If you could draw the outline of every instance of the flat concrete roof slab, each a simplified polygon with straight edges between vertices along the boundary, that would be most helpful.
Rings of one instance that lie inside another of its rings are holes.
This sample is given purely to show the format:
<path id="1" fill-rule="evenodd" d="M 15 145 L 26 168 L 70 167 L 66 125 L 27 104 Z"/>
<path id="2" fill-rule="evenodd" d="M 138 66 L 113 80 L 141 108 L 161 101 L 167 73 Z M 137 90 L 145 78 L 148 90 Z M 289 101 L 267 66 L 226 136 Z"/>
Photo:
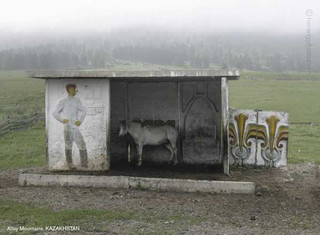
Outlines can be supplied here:
<path id="1" fill-rule="evenodd" d="M 109 79 L 117 81 L 117 80 L 121 81 L 123 80 L 127 81 L 134 80 L 148 80 L 146 81 L 155 80 L 187 80 L 205 80 L 220 79 L 225 76 L 229 80 L 237 80 L 240 76 L 240 72 L 237 70 L 150 70 L 128 71 L 89 71 L 69 70 L 67 71 L 28 71 L 27 76 L 32 78 L 53 79 L 71 79 L 69 78 L 83 79 L 94 78 Z"/>
<path id="2" fill-rule="evenodd" d="M 223 181 L 193 180 L 158 178 L 131 177 L 129 176 L 103 176 L 81 175 L 42 174 L 36 174 L 20 173 L 19 178 L 19 186 L 63 186 L 86 187 L 100 188 L 121 189 L 125 189 L 132 188 L 136 189 L 155 190 L 173 191 L 182 192 L 192 192 L 215 193 L 220 193 L 233 194 L 231 193 L 241 194 L 254 193 L 256 187 L 255 183 L 251 182 Z"/>

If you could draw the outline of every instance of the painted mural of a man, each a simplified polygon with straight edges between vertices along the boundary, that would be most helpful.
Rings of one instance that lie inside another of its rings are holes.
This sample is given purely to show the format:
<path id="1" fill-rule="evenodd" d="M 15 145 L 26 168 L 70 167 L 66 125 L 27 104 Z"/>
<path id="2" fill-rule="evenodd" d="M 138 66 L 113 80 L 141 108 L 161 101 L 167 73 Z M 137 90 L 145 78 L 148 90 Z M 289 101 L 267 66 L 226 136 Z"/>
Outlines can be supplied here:
<path id="1" fill-rule="evenodd" d="M 75 142 L 79 150 L 81 165 L 82 167 L 87 168 L 88 166 L 88 159 L 87 155 L 86 144 L 82 135 L 79 129 L 79 125 L 80 126 L 84 120 L 86 115 L 86 111 L 79 98 L 75 97 L 77 92 L 76 85 L 72 84 L 66 85 L 66 89 L 68 93 L 67 97 L 59 101 L 54 112 L 53 111 L 53 116 L 60 122 L 64 124 L 64 130 L 65 150 L 66 160 L 69 168 L 74 169 L 75 167 L 73 163 L 72 155 L 72 151 L 73 143 Z"/>

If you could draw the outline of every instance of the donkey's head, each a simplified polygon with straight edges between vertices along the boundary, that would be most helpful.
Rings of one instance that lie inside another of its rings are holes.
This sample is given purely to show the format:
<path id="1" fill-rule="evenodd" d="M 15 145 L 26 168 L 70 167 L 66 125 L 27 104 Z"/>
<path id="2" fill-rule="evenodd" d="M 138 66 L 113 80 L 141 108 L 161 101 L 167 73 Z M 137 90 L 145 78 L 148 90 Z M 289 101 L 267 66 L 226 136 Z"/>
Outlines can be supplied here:
<path id="1" fill-rule="evenodd" d="M 119 136 L 123 136 L 127 134 L 128 130 L 127 125 L 126 124 L 120 123 L 120 127 Z"/>

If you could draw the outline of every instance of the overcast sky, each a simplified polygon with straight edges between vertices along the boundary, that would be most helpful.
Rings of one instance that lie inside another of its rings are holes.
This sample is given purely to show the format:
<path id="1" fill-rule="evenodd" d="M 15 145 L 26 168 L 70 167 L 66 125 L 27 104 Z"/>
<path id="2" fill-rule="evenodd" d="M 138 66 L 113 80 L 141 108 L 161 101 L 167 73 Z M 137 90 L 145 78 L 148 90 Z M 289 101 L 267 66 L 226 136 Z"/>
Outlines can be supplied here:
<path id="1" fill-rule="evenodd" d="M 320 0 L 206 0 L 92 0 L 0 0 L 0 28 L 14 32 L 49 30 L 59 31 L 74 30 L 99 30 L 104 31 L 121 27 L 157 27 L 188 30 L 205 30 L 227 31 L 234 30 L 282 32 L 286 33 L 295 32 L 305 32 L 306 26 L 306 10 L 310 9 L 307 14 L 312 17 L 312 24 L 313 30 L 318 30 L 320 26 Z"/>

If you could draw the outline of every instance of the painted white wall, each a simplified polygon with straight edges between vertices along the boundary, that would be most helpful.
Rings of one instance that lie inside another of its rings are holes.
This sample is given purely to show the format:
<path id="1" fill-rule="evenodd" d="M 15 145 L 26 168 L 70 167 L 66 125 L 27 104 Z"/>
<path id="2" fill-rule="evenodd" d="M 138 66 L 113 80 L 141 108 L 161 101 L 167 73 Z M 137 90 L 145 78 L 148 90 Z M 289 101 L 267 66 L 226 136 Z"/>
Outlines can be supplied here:
<path id="1" fill-rule="evenodd" d="M 237 123 L 234 117 L 239 115 L 241 113 L 248 116 L 248 120 L 246 121 L 247 125 L 249 123 L 256 123 L 257 121 L 257 112 L 254 110 L 239 110 L 231 109 L 230 112 L 230 123 L 233 123 L 237 128 Z M 245 163 L 249 165 L 255 165 L 256 160 L 258 161 L 260 160 L 256 159 L 256 147 L 255 140 L 250 139 L 249 141 L 252 143 L 250 150 L 251 151 L 249 156 L 246 158 Z M 235 163 L 234 159 L 231 155 L 229 160 L 231 165 Z M 256 165 L 262 165 L 264 164 L 263 159 L 261 159 L 262 163 L 262 164 L 257 163 L 259 164 Z M 236 133 L 238 136 L 238 129 L 235 130 L 237 131 Z M 245 137 L 246 132 L 246 128 L 244 134 Z M 239 142 L 239 140 L 237 137 L 237 141 Z"/>
<path id="2" fill-rule="evenodd" d="M 242 110 L 230 109 L 230 123 L 232 123 L 236 126 L 237 144 L 239 144 L 237 123 L 234 118 L 241 113 L 247 115 L 248 119 L 246 121 L 244 133 L 244 141 L 248 131 L 248 125 L 253 124 L 257 124 L 265 127 L 266 132 L 268 141 L 267 142 L 267 148 L 270 148 L 270 138 L 269 127 L 267 123 L 266 119 L 272 116 L 276 116 L 279 120 L 276 127 L 275 140 L 278 133 L 280 126 L 284 126 L 289 127 L 289 114 L 286 112 L 266 111 L 248 110 Z M 256 144 L 256 140 L 250 137 L 249 142 L 251 142 L 251 147 L 247 146 L 245 142 L 244 143 L 247 148 L 251 151 L 249 156 L 247 156 L 244 163 L 248 165 L 265 166 L 265 162 L 262 155 L 262 150 L 261 145 L 264 141 L 258 139 Z M 284 140 L 280 142 L 283 146 L 282 148 L 278 149 L 279 151 L 280 160 L 275 163 L 275 167 L 285 166 L 287 165 L 288 145 L 288 141 Z M 235 160 L 234 155 L 235 148 L 232 148 L 229 143 L 229 151 L 230 164 L 235 164 Z"/>
<path id="3" fill-rule="evenodd" d="M 265 125 L 268 132 L 269 137 L 270 135 L 268 126 L 265 120 L 271 116 L 276 116 L 278 119 L 279 117 L 279 122 L 277 123 L 277 127 L 275 135 L 276 137 L 278 133 L 278 127 L 283 126 L 289 126 L 289 114 L 286 112 L 266 111 L 261 111 L 259 112 L 258 123 L 261 125 Z M 288 142 L 286 141 L 282 141 L 283 149 L 282 147 L 280 152 L 281 154 L 281 159 L 276 163 L 275 167 L 286 166 L 287 164 L 288 146 Z M 262 160 L 258 161 L 258 165 L 262 165 L 263 164 L 263 160 L 261 159 Z M 261 151 L 261 145 L 259 145 L 258 150 L 259 151 Z"/>
<path id="4" fill-rule="evenodd" d="M 46 115 L 48 159 L 48 166 L 49 170 L 68 170 L 65 154 L 64 131 L 63 124 L 55 119 L 52 114 L 60 100 L 68 96 L 65 86 L 68 84 L 76 84 L 78 93 L 75 96 L 79 98 L 86 109 L 86 116 L 79 129 L 85 140 L 88 154 L 88 168 L 86 169 L 80 167 L 80 158 L 78 149 L 75 143 L 73 145 L 73 160 L 77 170 L 84 170 L 97 171 L 109 169 L 109 162 L 110 156 L 108 156 L 109 150 L 107 145 L 109 133 L 110 111 L 110 81 L 106 79 L 48 79 L 46 83 Z"/>

